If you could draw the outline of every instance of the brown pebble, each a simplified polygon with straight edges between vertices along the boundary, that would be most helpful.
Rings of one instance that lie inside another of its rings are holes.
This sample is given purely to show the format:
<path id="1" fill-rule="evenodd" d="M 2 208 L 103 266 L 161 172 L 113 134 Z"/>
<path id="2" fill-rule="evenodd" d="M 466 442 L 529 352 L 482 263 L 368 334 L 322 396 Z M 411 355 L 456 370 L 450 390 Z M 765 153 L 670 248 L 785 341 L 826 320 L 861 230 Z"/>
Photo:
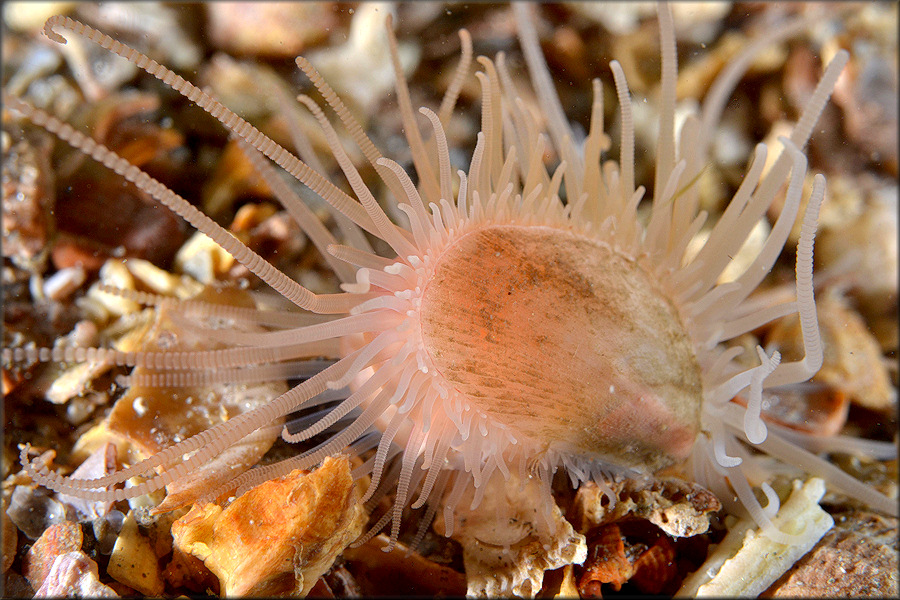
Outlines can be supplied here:
<path id="1" fill-rule="evenodd" d="M 795 564 L 793 568 L 772 585 L 761 597 L 897 597 L 899 592 L 898 579 L 898 519 L 861 511 L 835 516 L 835 525 L 808 554 Z"/>
<path id="2" fill-rule="evenodd" d="M 53 252 L 54 266 L 58 269 L 76 265 L 80 260 L 86 269 L 95 267 L 97 258 L 105 259 L 116 256 L 142 258 L 161 265 L 167 264 L 186 238 L 185 229 L 180 219 L 130 184 L 124 185 L 121 179 L 101 176 L 86 175 L 72 178 L 65 194 L 57 200 L 56 215 L 62 235 L 60 242 L 71 246 L 64 251 Z"/>
<path id="3" fill-rule="evenodd" d="M 58 238 L 51 250 L 51 258 L 54 266 L 58 269 L 68 268 L 79 265 L 89 272 L 97 272 L 109 257 L 109 248 L 86 239 L 74 237 L 62 234 Z"/>
<path id="4" fill-rule="evenodd" d="M 80 550 L 83 542 L 82 526 L 69 520 L 49 526 L 27 552 L 23 560 L 22 572 L 34 589 L 40 588 L 51 569 L 56 558 L 62 555 Z"/>
<path id="5" fill-rule="evenodd" d="M 359 547 L 346 549 L 343 554 L 348 570 L 358 584 L 363 596 L 371 596 L 382 594 L 397 596 L 404 595 L 413 595 L 427 597 L 443 594 L 461 597 L 466 594 L 466 576 L 445 565 L 439 564 L 408 549 L 400 542 L 391 553 L 383 552 L 389 543 L 389 538 L 384 534 L 380 534 Z"/>
<path id="6" fill-rule="evenodd" d="M 163 571 L 163 578 L 168 585 L 174 588 L 180 588 L 184 587 L 194 592 L 202 593 L 209 589 L 213 590 L 215 594 L 219 594 L 219 582 L 217 578 L 204 564 L 201 560 L 187 553 L 176 547 L 173 551 L 172 558 Z"/>

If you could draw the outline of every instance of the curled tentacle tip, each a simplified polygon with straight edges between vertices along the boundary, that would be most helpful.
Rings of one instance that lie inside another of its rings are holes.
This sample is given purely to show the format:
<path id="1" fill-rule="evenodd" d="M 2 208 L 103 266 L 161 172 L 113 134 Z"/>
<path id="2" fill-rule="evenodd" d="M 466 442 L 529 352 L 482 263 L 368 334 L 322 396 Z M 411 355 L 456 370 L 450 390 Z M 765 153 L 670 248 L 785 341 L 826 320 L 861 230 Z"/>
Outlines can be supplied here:
<path id="1" fill-rule="evenodd" d="M 57 15 L 49 18 L 45 23 L 43 29 L 44 35 L 54 42 L 65 45 L 68 41 L 63 36 L 53 30 L 53 26 L 56 25 L 59 19 Z"/>
<path id="2" fill-rule="evenodd" d="M 770 518 L 774 517 L 780 508 L 780 501 L 777 494 L 771 486 L 767 482 L 763 482 L 760 486 L 767 499 L 767 503 L 764 509 Z"/>

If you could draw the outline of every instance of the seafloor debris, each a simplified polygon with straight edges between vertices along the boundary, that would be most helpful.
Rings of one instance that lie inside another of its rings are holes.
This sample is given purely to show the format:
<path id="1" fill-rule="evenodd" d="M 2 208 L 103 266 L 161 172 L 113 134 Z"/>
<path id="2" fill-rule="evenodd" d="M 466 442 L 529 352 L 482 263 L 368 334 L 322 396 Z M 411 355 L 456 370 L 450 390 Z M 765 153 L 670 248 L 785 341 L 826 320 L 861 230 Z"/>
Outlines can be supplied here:
<path id="1" fill-rule="evenodd" d="M 12 489 L 6 514 L 19 530 L 31 539 L 38 539 L 48 527 L 65 521 L 65 507 L 54 499 L 50 495 L 45 489 L 27 485 L 17 485 Z"/>
<path id="2" fill-rule="evenodd" d="M 52 139 L 42 132 L 31 130 L 27 132 L 14 126 L 4 124 L 2 139 L 2 254 L 20 268 L 32 272 L 43 272 L 49 252 L 49 242 L 55 227 L 53 208 L 55 202 L 54 175 L 50 165 Z"/>
<path id="3" fill-rule="evenodd" d="M 639 593 L 656 594 L 673 591 L 679 584 L 684 561 L 682 543 L 679 538 L 686 539 L 706 533 L 710 525 L 710 519 L 721 507 L 719 500 L 707 490 L 695 484 L 671 477 L 643 481 L 628 479 L 609 483 L 607 493 L 593 483 L 582 484 L 575 496 L 568 518 L 587 536 L 588 556 L 583 566 L 575 568 L 578 593 L 583 597 L 601 597 L 604 589 L 620 590 L 625 583 L 630 583 Z M 704 551 L 705 537 L 703 542 L 693 550 Z"/>
<path id="4" fill-rule="evenodd" d="M 763 597 L 871 597 L 875 596 L 896 597 L 900 594 L 898 554 L 897 519 L 863 511 L 853 511 L 835 515 L 835 525 L 808 554 L 799 560 L 792 569 L 763 593 Z"/>
<path id="5" fill-rule="evenodd" d="M 541 588 L 545 571 L 584 561 L 587 549 L 584 536 L 576 532 L 552 499 L 542 494 L 540 484 L 530 479 L 523 484 L 517 475 L 511 473 L 508 481 L 496 475 L 482 485 L 478 493 L 483 496 L 476 509 L 470 509 L 476 492 L 470 485 L 457 504 L 454 513 L 454 525 L 450 537 L 462 544 L 467 583 L 467 595 L 485 597 L 511 594 L 528 597 L 535 595 Z M 438 518 L 433 526 L 440 535 L 447 531 L 443 520 Z"/>
<path id="6" fill-rule="evenodd" d="M 347 564 L 347 568 L 352 574 L 365 596 L 371 596 L 383 594 L 392 595 L 437 596 L 443 594 L 450 596 L 463 596 L 466 592 L 466 575 L 447 566 L 440 564 L 413 551 L 402 543 L 397 543 L 395 548 L 391 553 L 384 552 L 390 542 L 388 536 L 382 533 L 360 546 L 347 548 L 342 555 Z"/>
<path id="7" fill-rule="evenodd" d="M 346 457 L 327 459 L 312 473 L 296 470 L 284 477 L 265 482 L 238 498 L 225 509 L 216 504 L 196 505 L 172 526 L 175 547 L 198 558 L 219 578 L 222 595 L 228 597 L 289 595 L 306 595 L 349 543 L 359 536 L 367 519 L 359 499 L 358 487 L 350 476 L 350 463 Z"/>
<path id="8" fill-rule="evenodd" d="M 308 53 L 308 57 L 333 88 L 340 94 L 345 102 L 357 109 L 363 119 L 373 114 L 373 109 L 386 93 L 394 89 L 394 76 L 390 64 L 388 46 L 384 33 L 385 17 L 397 11 L 393 3 L 365 2 L 357 8 L 350 25 L 347 40 L 343 45 Z M 399 47 L 400 61 L 408 76 L 421 59 L 419 45 L 402 43 Z"/>
<path id="9" fill-rule="evenodd" d="M 197 231 L 178 251 L 175 256 L 174 263 L 175 268 L 189 275 L 198 281 L 207 285 L 211 284 L 227 272 L 234 263 L 234 258 L 207 236 Z"/>
<path id="10" fill-rule="evenodd" d="M 898 232 L 900 221 L 898 214 L 898 198 L 900 194 L 896 180 L 867 191 L 869 178 L 859 185 L 858 180 L 845 178 L 836 180 L 836 201 L 864 192 L 869 201 L 843 202 L 849 205 L 834 224 L 824 227 L 816 243 L 816 262 L 822 265 L 822 274 L 834 280 L 837 286 L 849 288 L 848 293 L 856 302 L 870 329 L 885 353 L 896 352 L 898 345 L 898 252 Z"/>
<path id="11" fill-rule="evenodd" d="M 275 3 L 235 2 L 223 2 L 209 4 L 209 22 L 211 41 L 218 48 L 239 54 L 280 57 L 291 59 L 326 39 L 329 32 L 339 24 L 337 8 L 334 3 L 327 2 Z"/>
<path id="12" fill-rule="evenodd" d="M 35 542 L 23 558 L 22 567 L 22 573 L 34 589 L 40 588 L 51 570 L 57 558 L 67 553 L 80 551 L 83 543 L 83 534 L 79 524 L 69 521 L 63 521 L 47 528 Z"/>
<path id="13" fill-rule="evenodd" d="M 705 533 L 709 527 L 711 515 L 721 509 L 721 503 L 711 492 L 696 484 L 672 477 L 644 481 L 633 479 L 626 479 L 608 484 L 615 498 L 614 503 L 596 484 L 588 482 L 580 486 L 575 498 L 574 508 L 570 517 L 578 531 L 584 532 L 591 528 L 622 520 L 627 517 L 648 520 L 669 535 L 676 537 L 687 537 Z"/>
<path id="14" fill-rule="evenodd" d="M 159 567 L 156 554 L 149 540 L 139 530 L 133 512 L 129 511 L 111 554 L 107 570 L 110 576 L 120 582 L 148 596 L 158 596 L 163 592 L 164 586 Z"/>
<path id="15" fill-rule="evenodd" d="M 99 571 L 97 563 L 83 552 L 79 550 L 56 556 L 48 573 L 41 584 L 34 593 L 35 598 L 79 597 L 84 598 L 115 598 L 119 597 L 115 590 L 99 581 Z"/>
<path id="16" fill-rule="evenodd" d="M 6 573 L 12 565 L 16 552 L 18 540 L 18 532 L 16 527 L 7 515 L 7 505 L 5 497 L 2 502 L 2 513 L 0 513 L 0 523 L 2 523 L 2 532 L 0 532 L 0 552 L 2 552 L 2 573 Z"/>
<path id="17" fill-rule="evenodd" d="M 843 108 L 844 130 L 849 138 L 870 154 L 871 159 L 878 162 L 896 178 L 898 171 L 898 111 L 896 102 L 899 86 L 897 68 L 897 34 L 885 33 L 886 19 L 879 18 L 878 12 L 870 10 L 859 10 L 849 19 L 845 43 L 854 48 L 846 79 L 835 88 L 834 101 Z M 893 52 L 883 53 L 882 45 L 893 46 Z"/>
<path id="18" fill-rule="evenodd" d="M 791 543 L 783 543 L 772 538 L 766 531 L 751 529 L 751 523 L 733 525 L 725 539 L 709 556 L 705 564 L 685 581 L 677 596 L 735 597 L 753 597 L 761 593 L 813 547 L 831 527 L 834 521 L 818 504 L 825 492 L 824 482 L 817 478 L 812 478 L 803 485 L 796 479 L 791 495 L 772 519 L 772 523 L 779 533 L 801 537 Z"/>
<path id="19" fill-rule="evenodd" d="M 98 448 L 72 473 L 72 477 L 78 479 L 92 479 L 102 477 L 113 472 L 117 469 L 117 458 L 116 446 L 111 443 L 105 443 Z M 109 501 L 90 501 L 64 494 L 57 494 L 57 500 L 67 506 L 72 508 L 79 522 L 91 521 L 106 516 L 109 512 L 113 503 Z"/>
<path id="20" fill-rule="evenodd" d="M 655 528 L 644 526 L 639 522 L 632 521 L 621 526 L 614 523 L 592 529 L 588 535 L 588 556 L 583 566 L 575 568 L 578 595 L 585 598 L 603 597 L 603 587 L 606 583 L 615 591 L 620 591 L 625 583 L 630 583 L 638 592 L 646 594 L 658 594 L 671 591 L 680 581 L 676 546 L 672 539 Z M 627 534 L 622 531 L 627 528 Z"/>
<path id="21" fill-rule="evenodd" d="M 634 573 L 634 566 L 626 555 L 624 543 L 619 527 L 613 523 L 594 529 L 588 540 L 590 546 L 589 553 L 584 565 L 584 571 L 578 579 L 578 592 L 583 597 L 602 597 L 600 590 L 600 584 L 611 584 L 616 591 L 620 590 L 623 584 L 629 580 Z"/>

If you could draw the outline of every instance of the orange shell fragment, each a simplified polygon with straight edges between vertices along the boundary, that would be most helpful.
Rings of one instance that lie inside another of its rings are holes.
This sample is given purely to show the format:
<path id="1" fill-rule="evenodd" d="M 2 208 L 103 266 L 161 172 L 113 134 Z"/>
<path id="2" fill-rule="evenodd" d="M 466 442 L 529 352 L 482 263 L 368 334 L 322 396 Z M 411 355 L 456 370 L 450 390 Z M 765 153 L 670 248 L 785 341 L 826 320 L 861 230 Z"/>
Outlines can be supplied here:
<path id="1" fill-rule="evenodd" d="M 359 536 L 368 517 L 359 501 L 359 492 L 350 474 L 350 462 L 346 457 L 326 458 L 320 467 L 312 472 L 296 470 L 284 477 L 265 482 L 241 496 L 224 509 L 216 504 L 196 505 L 172 526 L 175 547 L 202 560 L 208 569 L 218 577 L 223 597 L 247 596 L 306 595 L 346 546 Z"/>
<path id="2" fill-rule="evenodd" d="M 608 524 L 596 530 L 589 540 L 589 555 L 584 564 L 584 570 L 577 583 L 579 592 L 582 597 L 602 597 L 600 584 L 611 584 L 616 591 L 620 590 L 623 584 L 629 580 L 634 573 L 634 566 L 625 553 L 624 539 L 617 524 Z"/>
<path id="3" fill-rule="evenodd" d="M 675 547 L 667 536 L 661 535 L 654 544 L 637 558 L 634 563 L 634 572 L 631 580 L 642 593 L 654 595 L 662 593 L 666 585 L 678 576 L 676 564 L 676 554 Z"/>

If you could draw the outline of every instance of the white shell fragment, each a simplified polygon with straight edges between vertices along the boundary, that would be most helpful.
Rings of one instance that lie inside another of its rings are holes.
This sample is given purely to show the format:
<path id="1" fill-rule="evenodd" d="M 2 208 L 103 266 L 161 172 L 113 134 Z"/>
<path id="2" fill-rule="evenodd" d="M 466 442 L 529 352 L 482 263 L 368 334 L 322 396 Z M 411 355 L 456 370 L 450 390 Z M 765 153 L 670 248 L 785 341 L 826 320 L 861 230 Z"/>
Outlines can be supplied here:
<path id="1" fill-rule="evenodd" d="M 191 276 L 198 281 L 207 285 L 211 284 L 221 275 L 227 272 L 235 262 L 233 257 L 208 237 L 197 231 L 178 251 L 174 260 L 174 265 L 176 269 Z"/>
<path id="2" fill-rule="evenodd" d="M 385 14 L 394 14 L 396 10 L 392 3 L 366 2 L 358 7 L 351 22 L 347 43 L 307 54 L 310 60 L 329 83 L 341 96 L 345 102 L 349 101 L 362 108 L 363 114 L 372 114 L 376 104 L 386 93 L 394 88 L 394 77 L 389 58 L 389 48 L 384 32 Z M 409 73 L 419 64 L 420 52 L 416 46 L 409 44 L 399 44 L 399 56 L 404 72 Z"/>
<path id="3" fill-rule="evenodd" d="M 56 557 L 53 563 L 49 573 L 35 594 L 36 598 L 70 597 L 93 598 L 115 598 L 120 597 L 113 589 L 99 581 L 99 575 L 97 563 L 81 551 L 73 551 Z"/>
<path id="4" fill-rule="evenodd" d="M 587 555 L 586 537 L 575 532 L 556 504 L 550 501 L 552 508 L 546 514 L 543 507 L 548 500 L 541 492 L 541 483 L 534 479 L 529 479 L 524 486 L 514 473 L 507 481 L 496 475 L 482 485 L 485 487 L 483 499 L 475 509 L 470 509 L 475 491 L 471 485 L 456 506 L 452 537 L 462 545 L 465 570 L 467 578 L 467 596 L 483 597 L 510 596 L 532 597 L 541 589 L 545 571 L 576 563 L 583 563 Z M 445 534 L 444 520 L 439 517 L 433 525 L 439 534 Z"/>
<path id="5" fill-rule="evenodd" d="M 760 530 L 750 530 L 752 522 L 742 521 L 734 525 L 724 540 L 693 575 L 686 580 L 676 596 L 721 597 L 755 597 L 765 590 L 811 549 L 832 527 L 835 521 L 818 504 L 825 492 L 825 482 L 819 478 L 811 478 L 804 484 L 795 479 L 792 493 L 772 520 L 774 526 L 784 533 L 795 535 L 800 532 L 805 533 L 802 543 L 788 545 L 773 541 Z M 743 536 L 743 545 L 734 553 L 738 540 Z"/>
<path id="6" fill-rule="evenodd" d="M 615 496 L 615 502 L 608 502 L 605 493 L 596 483 L 586 482 L 579 487 L 570 516 L 577 529 L 583 533 L 594 527 L 618 521 L 630 516 L 648 520 L 670 536 L 677 537 L 688 537 L 704 533 L 709 529 L 710 516 L 721 509 L 721 504 L 713 494 L 698 485 L 675 478 L 660 478 L 648 481 L 629 479 L 608 483 L 609 488 Z"/>
<path id="7" fill-rule="evenodd" d="M 79 266 L 69 267 L 61 269 L 44 281 L 43 288 L 44 295 L 51 300 L 60 301 L 64 299 L 70 295 L 82 285 L 86 279 L 86 273 L 83 267 Z"/>

